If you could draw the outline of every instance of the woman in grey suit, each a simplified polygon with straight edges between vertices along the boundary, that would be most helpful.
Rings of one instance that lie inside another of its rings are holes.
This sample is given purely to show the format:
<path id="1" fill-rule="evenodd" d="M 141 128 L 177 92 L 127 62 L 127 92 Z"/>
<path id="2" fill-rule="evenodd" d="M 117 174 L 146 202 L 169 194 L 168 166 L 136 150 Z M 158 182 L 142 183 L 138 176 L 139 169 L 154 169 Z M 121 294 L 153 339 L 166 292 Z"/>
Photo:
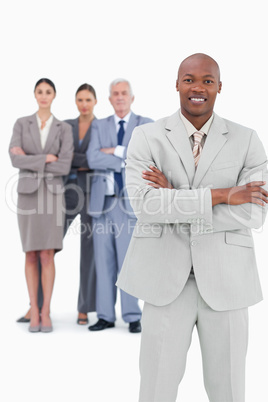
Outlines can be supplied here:
<path id="1" fill-rule="evenodd" d="M 93 246 L 92 225 L 92 219 L 87 212 L 89 200 L 90 186 L 90 177 L 92 173 L 88 164 L 86 153 L 89 144 L 91 132 L 91 122 L 95 119 L 94 112 L 94 107 L 97 102 L 96 93 L 93 87 L 88 84 L 83 84 L 77 90 L 75 96 L 76 104 L 80 115 L 75 119 L 65 120 L 72 126 L 74 145 L 74 152 L 71 169 L 65 186 L 66 216 L 64 233 L 66 233 L 68 228 L 72 223 L 78 214 L 80 214 L 80 226 L 78 230 L 80 234 L 80 282 L 78 300 L 78 316 L 77 323 L 80 325 L 86 325 L 88 321 L 87 313 L 95 311 L 96 287 L 96 278 Z"/>
<path id="2" fill-rule="evenodd" d="M 55 275 L 54 254 L 62 249 L 62 245 L 64 221 L 64 208 L 63 183 L 62 176 L 69 173 L 73 152 L 73 142 L 71 128 L 67 123 L 57 120 L 51 113 L 51 106 L 56 94 L 54 83 L 45 77 L 36 83 L 34 93 L 39 107 L 37 112 L 33 115 L 18 119 L 15 124 L 9 150 L 13 166 L 20 169 L 18 185 L 18 221 L 23 250 L 26 254 L 25 263 L 25 271 L 31 307 L 31 316 L 29 332 L 52 332 L 52 326 L 50 315 L 50 305 Z M 38 269 L 38 261 L 39 257 L 42 265 L 41 281 L 43 292 L 43 304 L 40 316 L 37 297 L 39 276 Z"/>

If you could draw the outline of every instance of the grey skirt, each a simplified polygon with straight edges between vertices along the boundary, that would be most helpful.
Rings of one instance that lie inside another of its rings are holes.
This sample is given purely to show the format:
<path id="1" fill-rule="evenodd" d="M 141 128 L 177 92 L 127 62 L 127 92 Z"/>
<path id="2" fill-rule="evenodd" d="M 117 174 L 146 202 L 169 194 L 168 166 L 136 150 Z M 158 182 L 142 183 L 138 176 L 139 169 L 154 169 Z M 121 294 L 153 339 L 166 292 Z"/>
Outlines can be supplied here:
<path id="1" fill-rule="evenodd" d="M 22 246 L 24 252 L 31 251 L 37 251 L 50 249 L 54 249 L 56 252 L 62 250 L 64 221 L 65 216 L 64 213 L 65 207 L 64 194 L 54 194 L 48 190 L 44 180 L 41 180 L 40 187 L 36 192 L 28 194 L 19 193 L 17 209 L 18 221 Z"/>

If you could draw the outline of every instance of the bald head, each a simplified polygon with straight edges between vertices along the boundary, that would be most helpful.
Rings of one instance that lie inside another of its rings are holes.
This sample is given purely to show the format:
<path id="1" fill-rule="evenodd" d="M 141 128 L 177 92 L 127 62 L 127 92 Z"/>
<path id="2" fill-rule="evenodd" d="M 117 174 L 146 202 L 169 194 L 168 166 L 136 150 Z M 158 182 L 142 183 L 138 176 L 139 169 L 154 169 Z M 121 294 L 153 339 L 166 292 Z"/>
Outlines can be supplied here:
<path id="1" fill-rule="evenodd" d="M 178 74 L 178 79 L 183 68 L 186 67 L 190 66 L 194 64 L 199 64 L 201 65 L 209 61 L 213 64 L 215 65 L 218 75 L 218 81 L 220 81 L 220 69 L 218 63 L 211 57 L 203 53 L 197 53 L 192 55 L 191 55 L 184 59 L 181 63 L 179 67 Z"/>
<path id="2" fill-rule="evenodd" d="M 211 116 L 213 112 L 214 105 L 217 95 L 221 92 L 222 84 L 220 80 L 220 72 L 219 67 L 215 60 L 206 54 L 198 53 L 190 56 L 183 60 L 179 67 L 178 76 L 176 83 L 176 88 L 180 95 L 181 113 L 193 124 L 195 128 L 199 130 Z"/>

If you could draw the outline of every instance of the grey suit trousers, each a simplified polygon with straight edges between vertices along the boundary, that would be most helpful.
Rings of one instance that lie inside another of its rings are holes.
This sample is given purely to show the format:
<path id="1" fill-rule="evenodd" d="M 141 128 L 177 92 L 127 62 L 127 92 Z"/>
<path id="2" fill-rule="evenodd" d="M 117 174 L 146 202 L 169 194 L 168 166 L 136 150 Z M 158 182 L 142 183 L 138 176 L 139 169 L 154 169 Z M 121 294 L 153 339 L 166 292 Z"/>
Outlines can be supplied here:
<path id="1" fill-rule="evenodd" d="M 129 218 L 127 213 L 120 207 L 121 200 L 115 197 L 106 196 L 103 213 L 99 218 L 93 218 L 93 234 L 97 281 L 96 290 L 96 309 L 98 318 L 104 319 L 113 323 L 116 319 L 115 307 L 117 295 L 117 288 L 115 284 L 119 273 L 121 269 L 130 240 L 136 220 L 135 218 Z M 120 290 L 122 318 L 126 323 L 134 322 L 141 319 L 141 311 L 138 303 L 138 299 Z"/>
<path id="2" fill-rule="evenodd" d="M 245 362 L 248 339 L 248 308 L 243 309 L 219 312 L 212 310 L 201 297 L 197 287 L 194 275 L 190 275 L 183 291 L 175 301 L 168 305 L 160 307 L 145 303 L 143 310 L 142 323 L 142 334 L 140 358 L 140 366 L 141 378 L 139 402 L 176 402 L 178 386 L 182 379 L 185 371 L 187 352 L 190 346 L 192 333 L 195 326 L 198 332 L 202 354 L 203 364 L 204 383 L 210 402 L 245 402 Z"/>

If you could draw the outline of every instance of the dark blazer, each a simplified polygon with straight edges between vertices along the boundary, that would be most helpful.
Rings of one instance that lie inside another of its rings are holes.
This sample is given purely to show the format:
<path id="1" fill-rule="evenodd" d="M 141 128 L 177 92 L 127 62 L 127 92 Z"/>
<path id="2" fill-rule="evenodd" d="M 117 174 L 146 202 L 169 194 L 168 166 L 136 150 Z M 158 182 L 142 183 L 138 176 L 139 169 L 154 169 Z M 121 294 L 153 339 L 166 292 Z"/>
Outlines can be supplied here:
<path id="1" fill-rule="evenodd" d="M 79 167 L 89 168 L 86 152 L 88 148 L 90 140 L 91 134 L 91 125 L 86 133 L 80 146 L 79 142 L 79 118 L 74 119 L 69 119 L 64 121 L 69 124 L 72 128 L 74 147 L 74 151 L 72 163 L 71 168 L 70 175 L 75 174 L 77 177 L 77 183 L 85 192 L 90 193 L 90 183 L 89 178 L 93 171 L 92 170 L 88 171 L 78 171 Z M 64 179 L 67 181 L 69 176 Z"/>

